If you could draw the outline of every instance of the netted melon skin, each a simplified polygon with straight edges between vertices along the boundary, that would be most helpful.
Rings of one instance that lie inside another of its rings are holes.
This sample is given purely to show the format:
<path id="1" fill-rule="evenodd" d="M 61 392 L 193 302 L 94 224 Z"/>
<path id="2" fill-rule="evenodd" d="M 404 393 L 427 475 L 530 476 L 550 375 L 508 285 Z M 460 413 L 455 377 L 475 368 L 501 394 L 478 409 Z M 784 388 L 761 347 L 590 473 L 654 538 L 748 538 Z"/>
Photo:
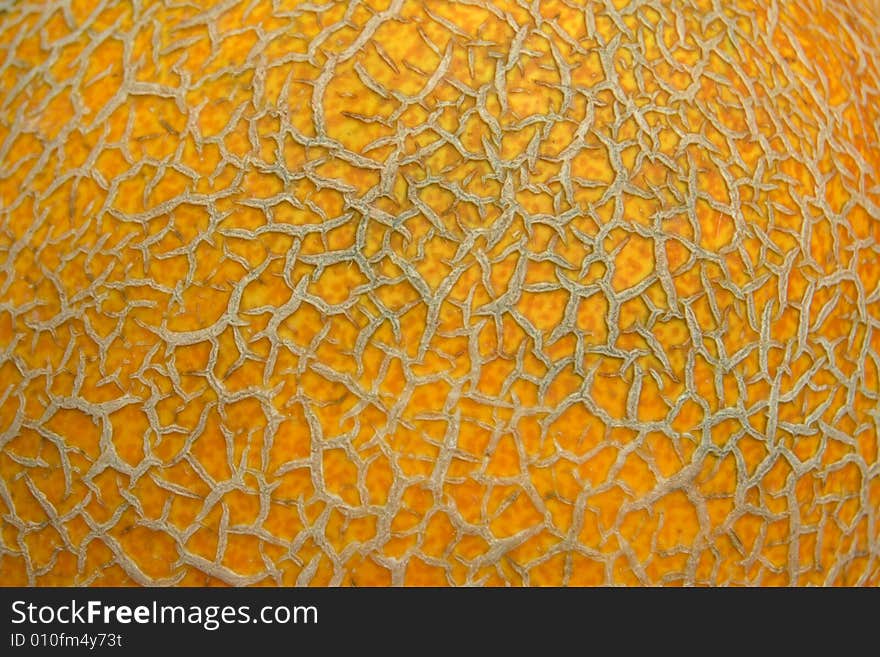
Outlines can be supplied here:
<path id="1" fill-rule="evenodd" d="M 345 3 L 228 1 L 211 5 L 171 2 L 0 2 L 0 584 L 38 585 L 730 585 L 877 585 L 880 580 L 880 9 L 877 2 L 486 2 L 387 0 Z"/>

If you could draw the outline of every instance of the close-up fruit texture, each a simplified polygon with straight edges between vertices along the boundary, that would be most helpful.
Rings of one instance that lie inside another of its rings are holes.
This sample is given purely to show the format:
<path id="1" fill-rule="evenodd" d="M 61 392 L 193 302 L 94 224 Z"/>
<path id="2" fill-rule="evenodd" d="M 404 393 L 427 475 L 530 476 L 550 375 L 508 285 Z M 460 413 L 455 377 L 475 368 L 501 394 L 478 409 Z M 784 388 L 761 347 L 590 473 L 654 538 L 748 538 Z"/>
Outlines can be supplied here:
<path id="1" fill-rule="evenodd" d="M 157 1 L 0 3 L 0 582 L 4 585 L 711 585 L 879 585 L 880 565 L 880 7 L 876 1 L 674 0 L 571 0 Z"/>

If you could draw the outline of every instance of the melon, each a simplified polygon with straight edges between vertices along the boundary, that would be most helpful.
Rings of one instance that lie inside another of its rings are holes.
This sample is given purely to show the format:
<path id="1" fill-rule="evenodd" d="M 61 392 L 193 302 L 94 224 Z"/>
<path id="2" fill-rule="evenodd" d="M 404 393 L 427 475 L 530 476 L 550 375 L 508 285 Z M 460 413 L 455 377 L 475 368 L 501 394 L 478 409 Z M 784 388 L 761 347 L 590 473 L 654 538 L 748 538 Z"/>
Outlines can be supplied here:
<path id="1" fill-rule="evenodd" d="M 877 2 L 649 1 L 366 0 L 358 2 L 51 2 L 6 4 L 0 15 L 0 583 L 28 585 L 396 585 L 880 585 L 880 7 Z"/>

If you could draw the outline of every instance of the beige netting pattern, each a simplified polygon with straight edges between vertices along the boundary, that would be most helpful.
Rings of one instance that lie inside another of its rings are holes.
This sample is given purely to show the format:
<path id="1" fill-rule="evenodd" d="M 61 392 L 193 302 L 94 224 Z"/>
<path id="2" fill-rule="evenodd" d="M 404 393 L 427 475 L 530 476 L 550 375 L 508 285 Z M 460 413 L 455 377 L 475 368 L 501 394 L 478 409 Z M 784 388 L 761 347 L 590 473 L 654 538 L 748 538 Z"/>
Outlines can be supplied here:
<path id="1" fill-rule="evenodd" d="M 880 13 L 874 4 L 832 2 L 799 10 L 777 2 L 519 2 L 265 3 L 228 0 L 208 9 L 176 2 L 99 3 L 87 11 L 71 2 L 0 3 L 0 574 L 2 581 L 100 583 L 115 570 L 140 584 L 199 583 L 192 573 L 232 584 L 356 584 L 363 563 L 388 573 L 389 584 L 418 583 L 417 570 L 449 583 L 875 583 L 880 572 L 880 392 L 880 181 Z"/>

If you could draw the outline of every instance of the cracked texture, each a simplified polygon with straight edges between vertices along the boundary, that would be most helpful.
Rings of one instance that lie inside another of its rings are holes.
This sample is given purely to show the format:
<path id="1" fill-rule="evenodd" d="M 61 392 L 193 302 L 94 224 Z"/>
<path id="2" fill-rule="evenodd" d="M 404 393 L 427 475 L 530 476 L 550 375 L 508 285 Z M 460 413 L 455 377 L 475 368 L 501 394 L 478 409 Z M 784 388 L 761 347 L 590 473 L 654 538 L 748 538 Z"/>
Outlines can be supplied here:
<path id="1" fill-rule="evenodd" d="M 880 580 L 880 149 L 880 9 L 876 2 L 450 2 L 444 1 L 286 2 L 68 2 L 0 2 L 0 580 L 4 584 L 407 584 L 879 584 Z"/>

